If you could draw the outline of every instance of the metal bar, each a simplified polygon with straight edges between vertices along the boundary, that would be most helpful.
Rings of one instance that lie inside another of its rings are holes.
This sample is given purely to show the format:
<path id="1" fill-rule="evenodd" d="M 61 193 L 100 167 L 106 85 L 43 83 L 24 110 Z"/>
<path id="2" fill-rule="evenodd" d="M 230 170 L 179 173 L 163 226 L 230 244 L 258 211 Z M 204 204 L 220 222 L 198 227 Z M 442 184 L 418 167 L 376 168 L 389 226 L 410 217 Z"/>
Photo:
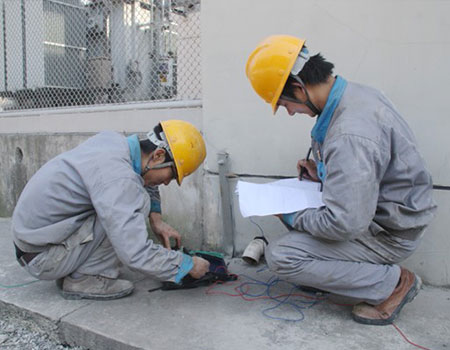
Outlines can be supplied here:
<path id="1" fill-rule="evenodd" d="M 64 44 L 52 42 L 44 41 L 44 45 L 54 46 L 61 47 L 65 48 L 74 49 L 85 51 L 88 50 L 86 49 L 88 48 L 75 46 Z"/>
<path id="2" fill-rule="evenodd" d="M 85 106 L 69 107 L 65 108 L 65 107 L 56 108 L 54 107 L 46 109 L 22 110 L 11 112 L 0 112 L 0 118 L 15 117 L 23 117 L 47 115 L 64 114 L 89 113 L 98 112 L 116 111 L 139 110 L 165 109 L 184 108 L 195 108 L 202 107 L 202 100 L 192 100 L 190 101 L 181 101 L 159 102 L 132 103 L 122 104 L 115 104 L 96 106 Z"/>
<path id="3" fill-rule="evenodd" d="M 229 184 L 227 177 L 228 169 L 228 153 L 218 153 L 218 159 L 219 177 L 222 211 L 223 231 L 224 229 L 223 241 L 222 241 L 224 252 L 228 255 L 232 257 L 234 256 L 234 222 L 233 217 L 231 196 Z"/>
<path id="4" fill-rule="evenodd" d="M 24 1 L 26 0 L 21 0 L 21 14 L 22 36 L 22 66 L 23 74 L 22 78 L 23 82 L 23 88 L 26 89 L 27 87 L 27 63 L 26 42 L 26 30 L 25 5 Z"/>
<path id="5" fill-rule="evenodd" d="M 138 60 L 137 59 L 136 44 L 136 3 L 134 0 L 131 5 L 131 29 L 132 33 L 131 38 L 131 56 L 132 58 L 130 64 L 134 61 Z"/>
<path id="6" fill-rule="evenodd" d="M 63 6 L 74 8 L 82 10 L 86 10 L 86 8 L 82 6 L 79 6 L 55 0 L 43 0 L 49 3 L 52 3 Z"/>
<path id="7" fill-rule="evenodd" d="M 7 71 L 7 56 L 6 27 L 6 16 L 5 12 L 6 12 L 5 8 L 5 4 L 6 3 L 2 2 L 2 7 L 3 27 L 3 43 L 4 53 L 3 51 L 4 59 L 4 68 L 3 66 L 4 72 L 4 77 L 5 91 L 8 91 Z"/>
<path id="8" fill-rule="evenodd" d="M 446 191 L 450 190 L 450 186 L 438 185 L 433 185 L 433 189 L 438 190 L 448 190 Z"/>
<path id="9" fill-rule="evenodd" d="M 293 176 L 273 175 L 252 174 L 242 173 L 228 173 L 226 178 L 258 178 L 279 179 L 291 179 L 296 177 L 298 176 L 291 175 Z M 219 173 L 208 169 L 205 169 L 206 173 L 208 174 L 215 175 L 219 175 Z"/>

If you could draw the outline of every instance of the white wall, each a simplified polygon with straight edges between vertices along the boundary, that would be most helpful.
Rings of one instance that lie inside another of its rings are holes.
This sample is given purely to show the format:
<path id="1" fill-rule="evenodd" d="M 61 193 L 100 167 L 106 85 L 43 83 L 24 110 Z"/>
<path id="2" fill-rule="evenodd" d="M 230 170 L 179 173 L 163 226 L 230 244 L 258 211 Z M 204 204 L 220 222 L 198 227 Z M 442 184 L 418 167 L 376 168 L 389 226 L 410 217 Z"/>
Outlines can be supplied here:
<path id="1" fill-rule="evenodd" d="M 420 148 L 433 174 L 435 184 L 450 186 L 450 143 L 446 134 L 450 131 L 446 96 L 450 79 L 448 60 L 450 56 L 450 1 L 420 0 L 397 1 L 379 0 L 316 0 L 229 0 L 225 1 L 202 1 L 203 101 L 204 128 L 209 148 L 206 168 L 214 173 L 218 171 L 216 154 L 219 150 L 230 153 L 231 171 L 237 173 L 268 175 L 296 175 L 296 160 L 304 156 L 310 141 L 309 133 L 314 121 L 303 114 L 290 118 L 284 110 L 275 117 L 271 117 L 271 108 L 254 93 L 245 75 L 245 65 L 248 55 L 264 37 L 274 34 L 288 34 L 306 38 L 311 54 L 320 52 L 335 65 L 335 72 L 349 80 L 369 85 L 383 90 L 396 105 L 416 134 Z M 406 262 L 413 268 L 419 267 L 426 281 L 441 285 L 450 284 L 449 270 L 450 266 L 450 237 L 445 234 L 448 227 L 446 215 L 450 206 L 450 191 L 440 191 L 436 196 L 440 206 L 438 217 L 428 231 L 421 253 Z M 255 226 L 244 221 L 235 207 L 236 230 L 240 242 L 251 239 L 254 234 Z M 205 223 L 217 221 L 220 209 L 205 212 Z M 268 222 L 262 227 L 269 233 L 282 230 L 276 223 Z M 205 189 L 205 196 L 213 198 L 217 196 L 217 185 Z M 241 242 L 237 250 L 244 249 Z"/>

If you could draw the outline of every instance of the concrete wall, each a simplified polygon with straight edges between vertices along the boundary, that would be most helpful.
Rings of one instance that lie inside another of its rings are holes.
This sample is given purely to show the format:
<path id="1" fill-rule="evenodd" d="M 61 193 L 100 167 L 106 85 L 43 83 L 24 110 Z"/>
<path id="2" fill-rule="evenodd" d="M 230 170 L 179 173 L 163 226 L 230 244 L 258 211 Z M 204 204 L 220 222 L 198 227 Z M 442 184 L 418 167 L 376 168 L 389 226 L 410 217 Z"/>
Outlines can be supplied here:
<path id="1" fill-rule="evenodd" d="M 1 169 L 0 186 L 1 191 L 0 204 L 0 216 L 5 217 L 11 215 L 20 194 L 30 177 L 47 161 L 62 152 L 76 146 L 87 138 L 87 135 L 75 134 L 55 134 L 51 135 L 41 134 L 0 134 L 0 143 L 1 147 L 0 158 Z"/>
<path id="2" fill-rule="evenodd" d="M 450 143 L 448 136 L 450 121 L 448 117 L 446 96 L 450 79 L 450 69 L 447 61 L 450 56 L 450 2 L 429 0 L 387 1 L 371 0 L 277 0 L 228 0 L 224 1 L 203 1 L 202 6 L 203 98 L 204 130 L 209 142 L 207 169 L 211 174 L 218 171 L 216 153 L 222 150 L 229 153 L 231 171 L 238 174 L 275 175 L 296 175 L 296 161 L 304 157 L 310 141 L 309 132 L 315 120 L 304 116 L 289 117 L 284 110 L 272 117 L 270 107 L 255 94 L 245 76 L 245 65 L 248 55 L 264 37 L 274 34 L 288 34 L 306 38 L 311 54 L 320 52 L 335 65 L 335 72 L 349 80 L 369 85 L 383 90 L 396 105 L 416 134 L 420 148 L 432 172 L 435 184 L 450 186 Z M 420 251 L 406 262 L 408 266 L 420 272 L 426 281 L 438 285 L 450 285 L 450 237 L 447 233 L 449 225 L 447 214 L 450 208 L 450 191 L 434 191 L 439 208 L 436 220 L 429 229 Z M 216 182 L 208 179 L 205 183 L 205 195 L 208 202 L 215 203 L 205 211 L 205 227 L 208 234 L 220 222 L 220 208 L 214 201 L 218 195 Z M 234 208 L 236 239 L 236 250 L 240 252 L 259 229 L 247 219 L 242 219 L 236 204 Z M 284 230 L 275 219 L 258 219 L 267 235 L 278 234 Z M 232 180 L 232 189 L 237 181 Z"/>

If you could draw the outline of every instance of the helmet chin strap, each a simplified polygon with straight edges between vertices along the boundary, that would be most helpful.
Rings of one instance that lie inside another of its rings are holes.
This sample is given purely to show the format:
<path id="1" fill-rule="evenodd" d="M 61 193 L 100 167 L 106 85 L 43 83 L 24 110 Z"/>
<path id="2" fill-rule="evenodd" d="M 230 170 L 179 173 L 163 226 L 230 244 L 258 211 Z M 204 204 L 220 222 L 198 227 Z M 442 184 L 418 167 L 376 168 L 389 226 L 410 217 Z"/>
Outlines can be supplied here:
<path id="1" fill-rule="evenodd" d="M 150 169 L 149 164 L 151 160 L 151 155 L 149 155 L 149 158 L 142 172 L 141 173 L 142 178 L 151 168 Z"/>
<path id="2" fill-rule="evenodd" d="M 149 171 L 155 169 L 160 169 L 168 167 L 172 167 L 172 169 L 176 168 L 173 166 L 175 165 L 174 161 L 165 162 L 155 165 L 152 167 L 149 166 L 150 160 L 151 162 L 151 157 L 149 157 L 149 160 L 148 160 L 146 165 L 141 173 L 141 176 L 143 176 Z"/>
<path id="3" fill-rule="evenodd" d="M 303 102 L 295 98 L 294 98 L 283 96 L 281 97 L 285 100 L 287 100 L 295 103 L 302 104 L 306 105 L 313 113 L 319 116 L 321 116 L 320 115 L 322 111 L 314 105 L 310 99 L 310 97 L 305 85 L 301 79 L 296 75 L 291 75 L 291 77 L 297 81 L 303 88 L 305 92 L 307 98 L 305 102 Z"/>
<path id="4" fill-rule="evenodd" d="M 160 163 L 150 168 L 149 164 L 151 160 L 151 156 L 150 155 L 146 165 L 140 175 L 143 176 L 150 170 L 155 169 L 159 169 L 168 167 L 172 167 L 174 169 L 174 173 L 176 176 L 176 169 L 175 164 L 173 160 L 174 158 L 168 143 L 165 136 L 164 132 L 160 132 L 157 136 L 155 129 L 147 133 L 148 140 L 161 149 L 168 153 L 172 161 Z"/>

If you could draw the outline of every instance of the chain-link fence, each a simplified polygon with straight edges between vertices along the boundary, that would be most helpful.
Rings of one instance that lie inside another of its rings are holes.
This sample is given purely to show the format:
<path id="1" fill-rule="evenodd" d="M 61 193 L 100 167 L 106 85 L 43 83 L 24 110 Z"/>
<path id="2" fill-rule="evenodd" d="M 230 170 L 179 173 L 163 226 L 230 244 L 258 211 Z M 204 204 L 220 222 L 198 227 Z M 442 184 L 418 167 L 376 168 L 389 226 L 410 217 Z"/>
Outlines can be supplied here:
<path id="1" fill-rule="evenodd" d="M 200 0 L 0 0 L 0 111 L 13 110 L 118 103 L 137 101 L 196 100 L 201 98 L 200 57 Z"/>

